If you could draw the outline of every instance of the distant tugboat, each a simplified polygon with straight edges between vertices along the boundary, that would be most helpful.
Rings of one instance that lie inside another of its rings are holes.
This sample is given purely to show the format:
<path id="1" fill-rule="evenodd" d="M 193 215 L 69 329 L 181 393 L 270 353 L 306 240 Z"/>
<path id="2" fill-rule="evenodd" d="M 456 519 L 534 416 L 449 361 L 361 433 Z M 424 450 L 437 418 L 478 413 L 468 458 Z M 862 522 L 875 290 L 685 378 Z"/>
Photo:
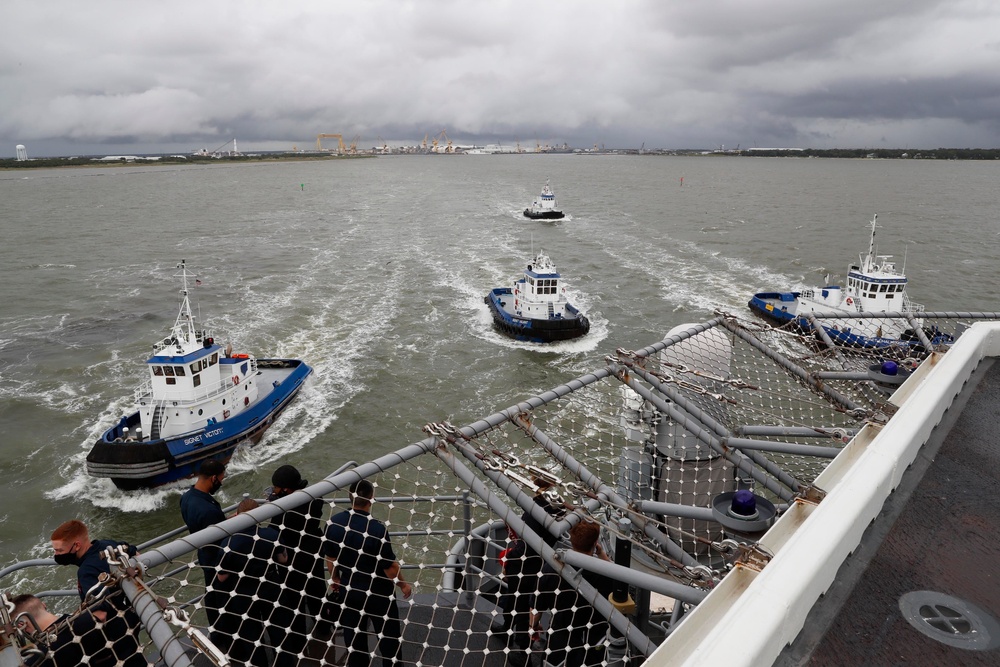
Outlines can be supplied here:
<path id="1" fill-rule="evenodd" d="M 483 299 L 490 309 L 495 326 L 504 334 L 518 340 L 543 343 L 573 339 L 587 334 L 590 328 L 589 320 L 566 300 L 565 289 L 560 283 L 560 275 L 548 256 L 540 250 L 532 263 L 528 265 L 522 277 L 507 288 L 495 288 Z"/>
<path id="2" fill-rule="evenodd" d="M 168 336 L 153 345 L 153 354 L 147 361 L 149 377 L 135 393 L 135 412 L 124 416 L 96 442 L 86 459 L 87 472 L 92 476 L 110 478 L 117 487 L 126 490 L 158 486 L 192 476 L 204 459 L 228 460 L 238 446 L 258 442 L 265 431 L 295 396 L 312 369 L 299 359 L 258 359 L 248 354 L 233 354 L 230 345 L 224 351 L 205 330 L 196 330 L 188 296 L 188 275 L 184 260 L 178 266 L 182 283 L 180 311 Z"/>
<path id="3" fill-rule="evenodd" d="M 891 312 L 918 316 L 925 308 L 911 301 L 906 294 L 907 277 L 897 270 L 889 255 L 876 255 L 875 244 L 877 221 L 876 214 L 871 222 L 871 238 L 867 256 L 859 256 L 860 263 L 849 267 L 846 286 L 832 285 L 795 292 L 763 292 L 755 294 L 747 304 L 751 310 L 778 324 L 784 324 L 796 320 L 796 325 L 803 330 L 810 330 L 812 326 L 806 316 L 812 312 L 844 314 L 843 320 L 838 320 L 837 326 L 823 326 L 834 342 L 854 347 L 882 347 L 916 340 L 913 330 L 905 328 L 906 321 L 899 318 L 888 320 L 862 318 L 850 319 L 853 313 Z M 934 331 L 928 331 L 929 336 L 934 343 L 949 342 Z"/>
<path id="4" fill-rule="evenodd" d="M 533 219 L 560 219 L 564 218 L 563 212 L 556 209 L 556 200 L 547 180 L 538 198 L 529 207 L 524 210 L 523 215 L 528 218 Z"/>

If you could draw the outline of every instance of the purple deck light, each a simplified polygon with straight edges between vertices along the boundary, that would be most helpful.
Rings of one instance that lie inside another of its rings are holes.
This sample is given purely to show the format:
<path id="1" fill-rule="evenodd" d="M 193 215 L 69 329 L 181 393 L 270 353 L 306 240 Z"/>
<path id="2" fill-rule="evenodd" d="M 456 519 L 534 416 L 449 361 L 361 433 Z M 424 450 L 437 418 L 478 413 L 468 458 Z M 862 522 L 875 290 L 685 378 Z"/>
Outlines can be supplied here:
<path id="1" fill-rule="evenodd" d="M 739 490 L 733 496 L 730 510 L 734 515 L 744 517 L 753 517 L 757 515 L 756 504 L 756 499 L 753 493 L 748 490 Z"/>

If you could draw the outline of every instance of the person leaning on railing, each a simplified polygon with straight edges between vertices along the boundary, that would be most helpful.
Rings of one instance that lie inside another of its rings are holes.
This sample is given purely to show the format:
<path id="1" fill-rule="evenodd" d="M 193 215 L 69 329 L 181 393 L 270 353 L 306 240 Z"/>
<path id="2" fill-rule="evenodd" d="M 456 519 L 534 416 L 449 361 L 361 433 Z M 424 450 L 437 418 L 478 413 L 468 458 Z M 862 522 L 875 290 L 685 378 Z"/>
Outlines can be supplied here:
<path id="1" fill-rule="evenodd" d="M 96 587 L 102 574 L 111 574 L 109 565 L 101 556 L 106 548 L 124 547 L 129 556 L 136 556 L 136 549 L 126 542 L 115 540 L 90 540 L 87 526 L 83 522 L 74 519 L 63 523 L 52 533 L 51 538 L 55 562 L 60 565 L 77 565 L 78 588 L 81 602 L 85 602 L 89 593 Z M 91 606 L 90 611 L 97 622 L 97 630 L 110 644 L 110 652 L 127 667 L 141 667 L 148 664 L 143 656 L 136 635 L 142 623 L 123 592 L 119 589 L 100 602 Z"/>

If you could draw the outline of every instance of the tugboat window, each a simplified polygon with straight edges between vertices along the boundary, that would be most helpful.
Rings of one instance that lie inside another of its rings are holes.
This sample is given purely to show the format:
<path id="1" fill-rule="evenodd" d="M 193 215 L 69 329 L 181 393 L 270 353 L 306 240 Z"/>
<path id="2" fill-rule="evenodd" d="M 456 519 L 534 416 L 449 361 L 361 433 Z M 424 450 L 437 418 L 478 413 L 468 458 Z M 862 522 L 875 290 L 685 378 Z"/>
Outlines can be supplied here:
<path id="1" fill-rule="evenodd" d="M 193 386 L 196 387 L 200 386 L 201 382 L 201 376 L 199 375 L 194 375 L 193 378 Z"/>
<path id="2" fill-rule="evenodd" d="M 166 380 L 166 384 L 171 385 L 175 385 L 177 380 L 173 377 L 168 377 L 164 380 Z"/>
<path id="3" fill-rule="evenodd" d="M 179 366 L 175 368 L 176 376 L 181 377 L 187 376 L 186 375 L 185 366 Z"/>
<path id="4" fill-rule="evenodd" d="M 209 364 L 215 366 L 218 362 L 218 353 L 212 353 L 211 357 Z"/>
<path id="5" fill-rule="evenodd" d="M 170 366 L 164 366 L 163 369 L 164 374 L 169 377 L 173 377 L 174 375 L 174 368 Z"/>
<path id="6" fill-rule="evenodd" d="M 153 366 L 152 368 L 154 376 L 162 376 L 163 374 L 162 368 L 159 366 Z"/>
<path id="7" fill-rule="evenodd" d="M 882 284 L 881 287 L 880 291 L 882 292 L 886 292 L 887 291 L 888 285 L 886 284 Z"/>

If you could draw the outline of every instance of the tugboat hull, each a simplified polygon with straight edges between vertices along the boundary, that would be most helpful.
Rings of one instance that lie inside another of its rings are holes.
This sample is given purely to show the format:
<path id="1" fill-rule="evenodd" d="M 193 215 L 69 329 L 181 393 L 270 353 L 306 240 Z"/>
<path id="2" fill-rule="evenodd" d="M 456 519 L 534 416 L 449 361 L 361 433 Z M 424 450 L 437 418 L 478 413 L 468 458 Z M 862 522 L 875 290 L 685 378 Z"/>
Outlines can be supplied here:
<path id="1" fill-rule="evenodd" d="M 270 383 L 270 392 L 262 392 L 258 400 L 233 417 L 209 425 L 202 429 L 174 437 L 144 440 L 124 440 L 123 435 L 135 431 L 140 422 L 139 412 L 127 415 L 99 438 L 86 458 L 87 472 L 92 476 L 110 478 L 117 488 L 128 490 L 157 487 L 193 476 L 202 462 L 208 459 L 227 461 L 238 447 L 253 445 L 260 441 L 266 430 L 294 398 L 313 369 L 298 359 L 257 359 L 260 378 Z"/>
<path id="2" fill-rule="evenodd" d="M 814 328 L 807 318 L 796 314 L 796 304 L 800 296 L 800 292 L 762 292 L 754 295 L 747 304 L 750 310 L 767 320 L 779 326 L 790 324 L 803 333 L 813 332 Z M 867 335 L 853 331 L 849 328 L 845 330 L 832 326 L 823 325 L 823 329 L 832 341 L 841 346 L 871 349 L 892 347 L 901 348 L 908 347 L 919 353 L 925 351 L 913 329 L 906 329 L 897 337 Z M 933 345 L 954 343 L 954 337 L 943 333 L 932 327 L 923 327 L 923 332 Z M 850 312 L 831 309 L 829 312 L 843 313 L 845 321 L 851 317 Z"/>
<path id="3" fill-rule="evenodd" d="M 545 343 L 575 339 L 588 333 L 590 328 L 589 320 L 574 307 L 567 303 L 566 309 L 571 317 L 532 318 L 520 317 L 507 311 L 506 305 L 512 302 L 514 297 L 512 290 L 508 288 L 495 288 L 484 299 L 490 310 L 494 325 L 501 333 L 517 340 L 529 342 Z"/>
<path id="4" fill-rule="evenodd" d="M 530 219 L 540 220 L 561 219 L 565 217 L 563 211 L 539 211 L 528 208 L 524 210 L 523 215 Z"/>

